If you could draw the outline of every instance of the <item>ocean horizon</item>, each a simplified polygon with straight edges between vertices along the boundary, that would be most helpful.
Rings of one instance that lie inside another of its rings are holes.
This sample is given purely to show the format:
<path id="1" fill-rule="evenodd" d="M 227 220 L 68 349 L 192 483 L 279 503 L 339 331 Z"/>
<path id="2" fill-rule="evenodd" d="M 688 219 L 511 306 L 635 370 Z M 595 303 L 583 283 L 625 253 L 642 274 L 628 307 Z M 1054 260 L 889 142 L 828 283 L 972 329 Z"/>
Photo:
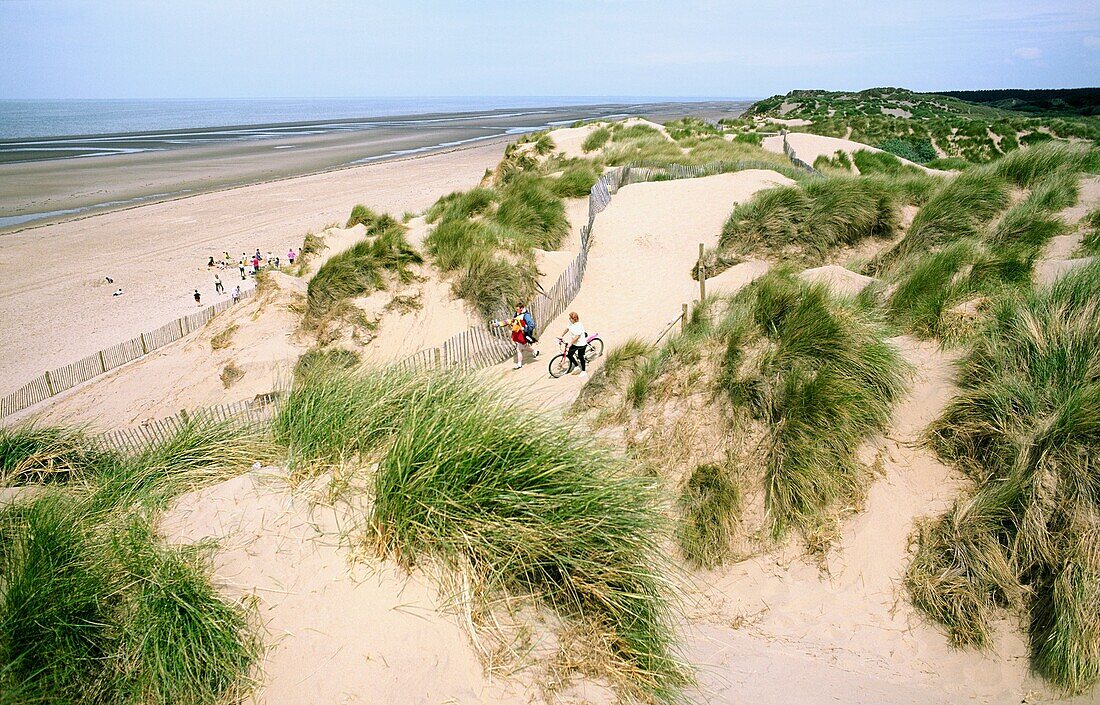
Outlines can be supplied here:
<path id="1" fill-rule="evenodd" d="M 8 140 L 150 133 L 170 130 L 273 125 L 434 114 L 610 104 L 644 104 L 668 102 L 701 102 L 719 100 L 743 100 L 742 98 L 649 96 L 439 96 L 434 97 L 201 99 L 0 99 L 0 139 Z"/>

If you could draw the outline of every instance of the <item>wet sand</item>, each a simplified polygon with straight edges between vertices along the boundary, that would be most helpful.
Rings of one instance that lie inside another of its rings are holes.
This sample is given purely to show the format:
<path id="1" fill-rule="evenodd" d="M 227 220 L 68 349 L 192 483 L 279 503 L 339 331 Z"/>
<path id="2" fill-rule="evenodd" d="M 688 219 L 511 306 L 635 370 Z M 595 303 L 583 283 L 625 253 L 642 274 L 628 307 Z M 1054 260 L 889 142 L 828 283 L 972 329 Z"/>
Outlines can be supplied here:
<path id="1" fill-rule="evenodd" d="M 446 151 L 457 146 L 513 139 L 527 131 L 587 118 L 649 114 L 662 119 L 682 115 L 720 117 L 738 115 L 748 103 L 711 102 L 584 106 L 382 118 L 371 120 L 220 128 L 55 140 L 76 152 L 123 145 L 156 151 L 33 161 L 38 152 L 4 152 L 5 146 L 22 149 L 42 140 L 0 140 L 0 234 L 109 211 L 250 184 L 315 173 L 419 153 Z M 251 137 L 258 133 L 280 135 L 261 139 Z"/>

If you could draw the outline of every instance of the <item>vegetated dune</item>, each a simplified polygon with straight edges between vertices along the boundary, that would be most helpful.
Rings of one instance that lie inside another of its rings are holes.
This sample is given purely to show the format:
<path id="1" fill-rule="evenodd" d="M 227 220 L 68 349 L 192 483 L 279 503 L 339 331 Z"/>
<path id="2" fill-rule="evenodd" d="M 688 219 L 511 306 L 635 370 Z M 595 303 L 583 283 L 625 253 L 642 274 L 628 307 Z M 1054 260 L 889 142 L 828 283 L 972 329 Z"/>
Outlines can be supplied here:
<path id="1" fill-rule="evenodd" d="M 787 134 L 787 141 L 799 159 L 811 164 L 820 156 L 832 157 L 837 151 L 844 151 L 850 156 L 857 151 L 864 150 L 876 153 L 884 150 L 850 140 L 823 136 L 807 133 L 800 133 L 792 132 Z M 764 149 L 777 153 L 783 153 L 783 136 L 771 136 L 764 138 L 762 145 Z M 952 175 L 952 172 L 928 168 L 900 157 L 896 157 L 904 164 L 915 166 L 930 174 L 942 176 Z"/>
<path id="2" fill-rule="evenodd" d="M 591 157 L 598 153 L 600 148 L 586 153 L 583 148 L 584 142 L 594 132 L 601 128 L 605 128 L 612 123 L 600 122 L 571 128 L 560 128 L 552 130 L 548 133 L 554 144 L 556 151 L 564 153 L 566 157 L 579 158 Z M 673 141 L 664 125 L 641 118 L 630 118 L 616 123 L 625 127 L 636 125 L 643 125 L 654 129 L 666 139 Z"/>

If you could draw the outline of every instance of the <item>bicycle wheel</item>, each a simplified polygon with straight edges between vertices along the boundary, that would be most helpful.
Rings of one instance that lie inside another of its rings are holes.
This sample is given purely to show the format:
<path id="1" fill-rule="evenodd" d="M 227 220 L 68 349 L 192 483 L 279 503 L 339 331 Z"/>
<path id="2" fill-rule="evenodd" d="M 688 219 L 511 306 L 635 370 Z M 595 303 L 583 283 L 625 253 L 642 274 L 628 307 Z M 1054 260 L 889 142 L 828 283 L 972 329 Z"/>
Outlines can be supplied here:
<path id="1" fill-rule="evenodd" d="M 603 341 L 599 338 L 595 338 L 586 345 L 585 358 L 586 362 L 590 362 L 602 355 L 603 349 Z"/>
<path id="2" fill-rule="evenodd" d="M 563 354 L 559 354 L 550 360 L 549 367 L 549 372 L 552 378 L 559 378 L 571 372 L 573 366 L 570 360 Z"/>

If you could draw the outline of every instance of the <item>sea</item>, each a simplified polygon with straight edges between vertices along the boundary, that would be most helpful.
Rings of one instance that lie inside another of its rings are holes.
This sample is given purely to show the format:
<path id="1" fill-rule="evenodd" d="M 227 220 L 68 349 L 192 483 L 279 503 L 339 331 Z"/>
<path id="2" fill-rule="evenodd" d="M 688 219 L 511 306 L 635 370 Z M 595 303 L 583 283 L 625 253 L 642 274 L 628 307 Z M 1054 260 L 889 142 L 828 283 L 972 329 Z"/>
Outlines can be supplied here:
<path id="1" fill-rule="evenodd" d="M 553 96 L 479 96 L 472 97 L 330 98 L 226 99 L 196 100 L 126 100 L 122 99 L 52 100 L 0 99 L 0 139 L 17 139 L 74 136 L 107 135 L 232 126 L 274 125 L 288 123 L 310 123 L 320 121 L 419 115 L 435 113 L 481 112 L 505 109 L 521 110 L 552 106 L 575 106 L 607 104 L 670 102 L 684 100 L 679 98 L 612 96 L 585 97 Z"/>

